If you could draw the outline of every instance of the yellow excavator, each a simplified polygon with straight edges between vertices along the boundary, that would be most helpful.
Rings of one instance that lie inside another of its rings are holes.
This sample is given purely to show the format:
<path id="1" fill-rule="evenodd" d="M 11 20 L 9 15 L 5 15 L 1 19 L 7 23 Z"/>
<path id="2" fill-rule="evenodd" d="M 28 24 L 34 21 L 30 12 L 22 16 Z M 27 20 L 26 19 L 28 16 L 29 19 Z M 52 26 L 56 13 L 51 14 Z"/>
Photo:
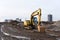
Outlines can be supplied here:
<path id="1" fill-rule="evenodd" d="M 37 29 L 38 32 L 45 32 L 45 28 L 41 25 L 41 9 L 39 8 L 38 10 L 34 11 L 31 15 L 31 16 L 30 20 L 25 20 L 24 23 L 24 28 L 29 29 Z M 37 16 L 37 21 L 38 21 L 36 26 L 35 28 L 34 16 Z"/>

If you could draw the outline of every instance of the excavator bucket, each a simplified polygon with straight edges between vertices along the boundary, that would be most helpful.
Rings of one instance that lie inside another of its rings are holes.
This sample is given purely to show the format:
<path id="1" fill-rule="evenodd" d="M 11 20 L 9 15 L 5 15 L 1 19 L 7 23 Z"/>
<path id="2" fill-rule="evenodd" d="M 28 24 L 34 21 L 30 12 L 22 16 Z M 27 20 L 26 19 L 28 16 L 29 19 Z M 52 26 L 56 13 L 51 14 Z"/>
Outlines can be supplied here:
<path id="1" fill-rule="evenodd" d="M 39 25 L 37 26 L 38 28 L 38 32 L 45 32 L 45 27 Z"/>

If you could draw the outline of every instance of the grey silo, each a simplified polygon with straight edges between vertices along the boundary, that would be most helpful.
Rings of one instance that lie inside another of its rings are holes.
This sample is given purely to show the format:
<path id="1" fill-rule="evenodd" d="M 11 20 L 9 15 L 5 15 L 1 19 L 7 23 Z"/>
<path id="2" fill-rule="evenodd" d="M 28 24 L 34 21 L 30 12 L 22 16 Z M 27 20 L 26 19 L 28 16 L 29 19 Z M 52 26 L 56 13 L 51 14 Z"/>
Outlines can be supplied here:
<path id="1" fill-rule="evenodd" d="M 48 22 L 52 22 L 52 18 L 53 20 L 52 15 L 52 14 L 48 14 Z"/>

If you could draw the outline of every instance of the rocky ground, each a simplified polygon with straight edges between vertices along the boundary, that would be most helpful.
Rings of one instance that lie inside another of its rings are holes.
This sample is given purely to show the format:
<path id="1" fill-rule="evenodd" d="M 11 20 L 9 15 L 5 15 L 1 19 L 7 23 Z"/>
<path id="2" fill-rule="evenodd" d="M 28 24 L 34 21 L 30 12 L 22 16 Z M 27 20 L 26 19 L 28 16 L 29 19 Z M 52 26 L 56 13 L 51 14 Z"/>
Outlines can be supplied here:
<path id="1" fill-rule="evenodd" d="M 42 33 L 34 32 L 31 30 L 26 30 L 24 29 L 22 24 L 20 22 L 20 25 L 16 25 L 12 24 L 14 25 L 10 24 L 1 24 L 0 27 L 0 39 L 3 40 L 60 40 L 60 33 L 59 29 L 56 28 L 59 28 L 54 25 L 52 25 L 46 28 L 45 32 L 46 31 L 47 32 Z M 59 31 L 54 31 L 57 30 Z"/>

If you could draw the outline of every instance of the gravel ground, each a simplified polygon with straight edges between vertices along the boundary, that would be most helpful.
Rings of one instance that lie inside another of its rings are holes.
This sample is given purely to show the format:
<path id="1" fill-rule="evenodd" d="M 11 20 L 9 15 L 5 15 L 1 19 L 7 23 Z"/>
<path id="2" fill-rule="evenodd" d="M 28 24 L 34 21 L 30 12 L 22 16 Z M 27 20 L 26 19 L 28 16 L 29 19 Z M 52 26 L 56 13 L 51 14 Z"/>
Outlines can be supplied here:
<path id="1" fill-rule="evenodd" d="M 10 36 L 12 35 L 19 36 L 27 37 L 31 39 L 30 40 L 58 40 L 59 36 L 58 38 L 55 36 L 48 35 L 46 32 L 44 33 L 33 32 L 30 30 L 23 30 L 25 29 L 22 30 L 20 26 L 22 26 L 22 28 L 24 27 L 20 24 L 19 26 L 15 25 L 8 24 L 4 24 L 3 31 L 9 34 L 12 34 L 9 36 L 8 36 L 4 34 L 1 32 L 1 27 L 3 26 L 0 26 L 0 35 L 1 33 L 0 38 L 2 40 L 27 40 L 29 39 L 25 39 L 13 37 Z"/>
<path id="2" fill-rule="evenodd" d="M 50 36 L 45 33 L 32 32 L 31 30 L 26 31 L 28 30 L 22 30 L 19 28 L 18 30 L 15 26 L 14 24 L 14 27 L 10 25 L 11 26 L 7 25 L 4 25 L 3 31 L 5 32 L 13 35 L 26 37 L 30 38 L 32 40 L 56 40 L 56 37 L 54 37 Z M 11 40 L 16 39 L 14 38 L 12 39 L 10 36 Z M 10 37 L 6 38 L 8 37 L 3 37 L 8 39 Z M 20 38 L 18 39 L 20 40 Z"/>

